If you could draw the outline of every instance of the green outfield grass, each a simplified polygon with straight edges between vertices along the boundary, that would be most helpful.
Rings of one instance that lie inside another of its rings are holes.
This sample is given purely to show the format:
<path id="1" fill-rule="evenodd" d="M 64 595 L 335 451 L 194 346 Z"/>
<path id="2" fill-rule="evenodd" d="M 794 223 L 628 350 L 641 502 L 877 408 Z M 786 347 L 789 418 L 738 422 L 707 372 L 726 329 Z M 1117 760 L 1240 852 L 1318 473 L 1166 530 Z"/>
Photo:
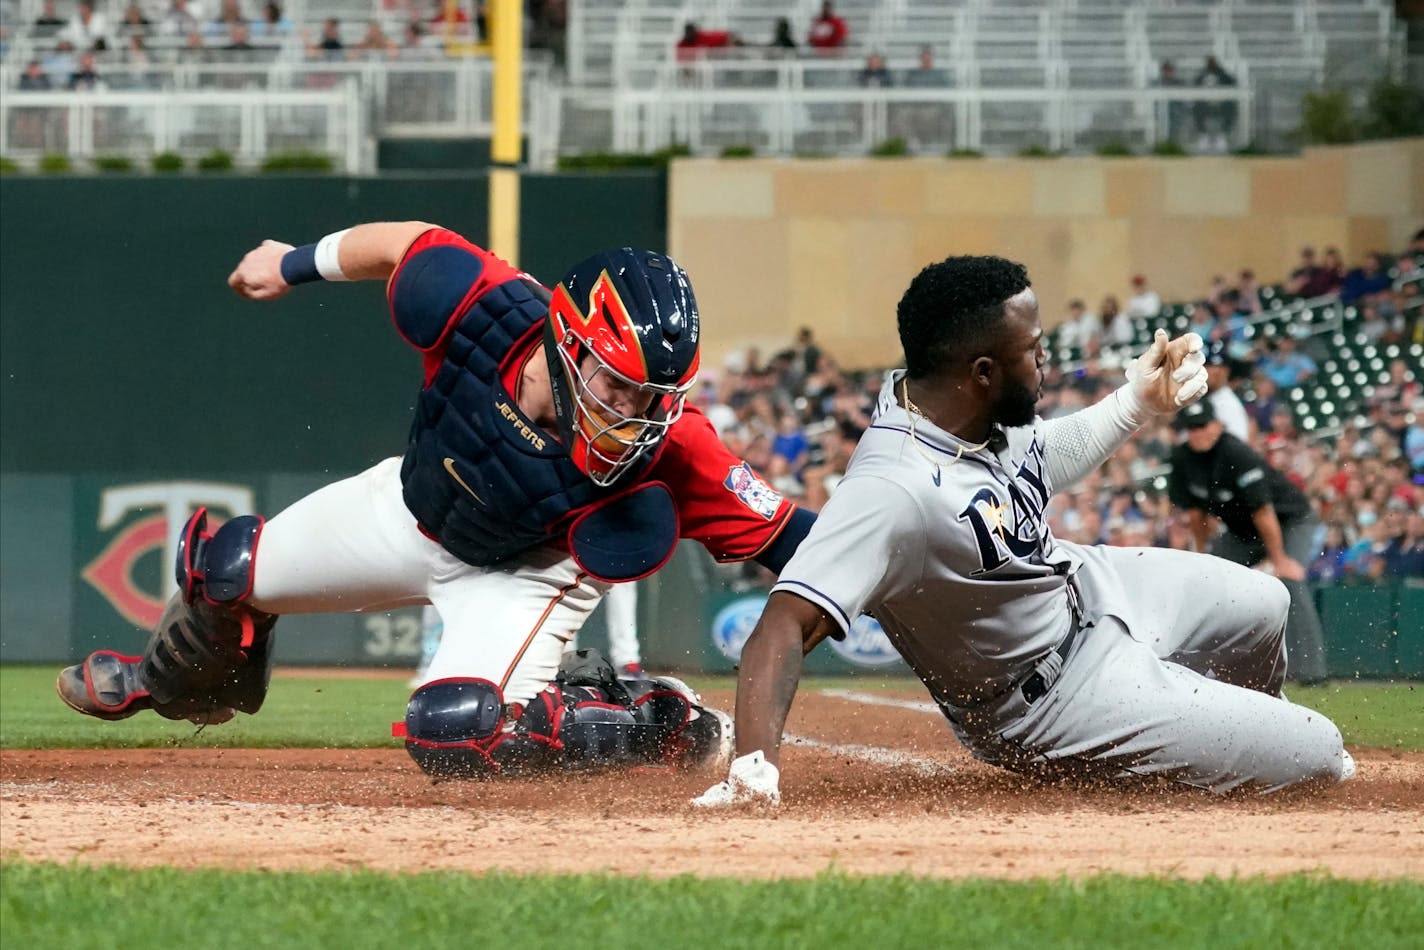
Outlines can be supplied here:
<path id="1" fill-rule="evenodd" d="M 191 724 L 169 722 L 147 713 L 119 723 L 105 723 L 75 714 L 58 699 L 52 687 L 57 667 L 0 666 L 0 748 L 152 747 L 178 744 L 195 747 L 377 747 L 391 744 L 390 723 L 402 717 L 410 690 L 403 678 L 289 677 L 278 673 L 262 711 L 255 717 L 240 715 L 229 723 L 197 732 Z M 1424 751 L 1424 683 L 1335 683 L 1323 686 L 1288 688 L 1291 700 L 1318 710 L 1336 722 L 1350 745 Z M 914 680 L 868 678 L 806 679 L 802 689 L 909 690 L 922 693 L 922 687 Z M 689 677 L 698 689 L 734 689 L 734 679 Z"/>
<path id="2" fill-rule="evenodd" d="M 1209 879 L 1199 882 L 1105 876 L 1082 881 L 963 881 L 825 874 L 809 880 L 747 882 L 685 878 L 655 880 L 576 876 L 531 877 L 434 873 L 395 876 L 369 872 L 292 873 L 98 869 L 8 862 L 0 870 L 0 927 L 6 946 L 84 948 L 159 947 L 461 947 L 530 948 L 584 946 L 634 950 L 760 947 L 954 948 L 1247 947 L 1416 947 L 1424 926 L 1424 883 L 1404 881 L 1356 882 L 1301 875 L 1278 879 Z"/>

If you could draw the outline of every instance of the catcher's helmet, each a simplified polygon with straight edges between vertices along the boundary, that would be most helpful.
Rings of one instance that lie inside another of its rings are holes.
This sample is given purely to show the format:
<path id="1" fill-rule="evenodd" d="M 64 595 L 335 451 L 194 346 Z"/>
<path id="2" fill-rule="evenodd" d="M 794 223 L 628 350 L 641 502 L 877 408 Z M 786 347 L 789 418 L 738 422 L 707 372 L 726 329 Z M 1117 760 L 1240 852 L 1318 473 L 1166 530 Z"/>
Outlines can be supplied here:
<path id="1" fill-rule="evenodd" d="M 694 383 L 699 363 L 699 314 L 687 274 L 670 257 L 651 251 L 623 248 L 600 253 L 573 267 L 553 292 L 545 334 L 545 348 L 561 435 L 575 464 L 599 485 L 610 485 L 661 440 L 669 426 L 679 418 L 686 393 Z M 632 412 L 614 407 L 605 395 L 611 390 L 633 390 Z"/>

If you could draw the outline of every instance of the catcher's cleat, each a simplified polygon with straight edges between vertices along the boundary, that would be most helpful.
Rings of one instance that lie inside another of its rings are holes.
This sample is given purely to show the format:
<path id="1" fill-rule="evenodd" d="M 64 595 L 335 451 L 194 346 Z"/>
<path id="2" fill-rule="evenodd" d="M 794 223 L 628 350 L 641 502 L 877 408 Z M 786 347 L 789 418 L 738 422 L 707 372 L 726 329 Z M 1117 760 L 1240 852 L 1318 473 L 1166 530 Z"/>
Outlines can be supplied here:
<path id="1" fill-rule="evenodd" d="M 139 682 L 140 657 L 125 656 L 112 651 L 102 650 L 92 654 L 82 663 L 61 670 L 56 682 L 57 695 L 71 708 L 83 714 L 109 721 L 122 720 L 152 706 L 150 694 Z"/>
<path id="2" fill-rule="evenodd" d="M 101 650 L 90 655 L 83 663 L 68 667 L 61 671 L 56 681 L 56 690 L 61 699 L 71 708 L 83 714 L 108 721 L 116 721 L 128 718 L 143 710 L 151 709 L 168 719 L 184 719 L 199 725 L 216 725 L 232 719 L 236 712 L 228 706 L 199 709 L 188 707 L 169 707 L 156 703 L 141 679 L 142 657 L 123 656 L 113 651 Z"/>

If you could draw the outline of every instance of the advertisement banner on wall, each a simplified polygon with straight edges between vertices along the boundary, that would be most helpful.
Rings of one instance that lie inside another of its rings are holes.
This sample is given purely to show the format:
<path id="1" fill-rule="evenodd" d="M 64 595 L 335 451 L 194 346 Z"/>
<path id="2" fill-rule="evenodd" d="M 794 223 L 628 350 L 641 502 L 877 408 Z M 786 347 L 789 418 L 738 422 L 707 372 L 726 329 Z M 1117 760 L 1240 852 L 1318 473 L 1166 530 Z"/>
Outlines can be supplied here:
<path id="1" fill-rule="evenodd" d="M 844 640 L 830 640 L 816 648 L 806 660 L 807 672 L 827 674 L 880 673 L 906 674 L 908 669 L 878 623 L 873 618 L 863 615 L 854 621 Z M 730 596 L 715 601 L 709 634 L 721 668 L 729 670 L 739 661 L 742 649 L 759 619 L 768 598 L 764 591 Z"/>
<path id="2" fill-rule="evenodd" d="M 209 531 L 231 517 L 254 512 L 254 491 L 250 485 L 232 482 L 190 480 L 117 482 L 86 477 L 75 480 L 75 533 L 74 622 L 70 648 L 75 657 L 101 647 L 128 652 L 140 652 L 176 587 L 175 567 L 179 535 L 188 518 L 201 506 L 209 509 Z"/>
<path id="3" fill-rule="evenodd" d="M 100 648 L 139 655 L 177 587 L 175 571 L 179 533 L 194 512 L 206 507 L 210 534 L 231 517 L 262 512 L 262 503 L 279 510 L 325 480 L 318 476 L 282 475 L 230 481 L 211 479 L 136 480 L 85 476 L 73 479 L 73 570 L 69 581 L 73 608 L 67 642 L 31 652 L 39 659 L 72 661 Z M 283 616 L 277 630 L 275 659 L 278 664 L 364 666 L 414 668 L 423 652 L 420 609 L 411 608 L 397 611 Z"/>

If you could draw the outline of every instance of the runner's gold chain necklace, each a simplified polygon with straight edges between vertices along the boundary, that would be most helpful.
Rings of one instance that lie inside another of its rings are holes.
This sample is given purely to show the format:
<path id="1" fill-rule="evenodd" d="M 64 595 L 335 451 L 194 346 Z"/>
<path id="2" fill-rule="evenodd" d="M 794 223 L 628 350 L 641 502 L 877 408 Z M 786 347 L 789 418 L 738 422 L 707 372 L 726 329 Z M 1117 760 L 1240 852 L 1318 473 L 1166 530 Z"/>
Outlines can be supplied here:
<path id="1" fill-rule="evenodd" d="M 929 462 L 937 467 L 941 464 L 938 460 L 930 456 L 920 445 L 916 436 L 915 421 L 916 416 L 928 419 L 927 415 L 911 400 L 908 394 L 908 376 L 902 379 L 902 397 L 909 419 L 909 432 L 912 442 L 919 454 Z M 992 437 L 983 442 L 967 447 L 956 438 L 957 445 L 955 457 L 947 463 L 953 465 L 960 459 L 965 451 L 976 452 L 987 448 Z"/>

